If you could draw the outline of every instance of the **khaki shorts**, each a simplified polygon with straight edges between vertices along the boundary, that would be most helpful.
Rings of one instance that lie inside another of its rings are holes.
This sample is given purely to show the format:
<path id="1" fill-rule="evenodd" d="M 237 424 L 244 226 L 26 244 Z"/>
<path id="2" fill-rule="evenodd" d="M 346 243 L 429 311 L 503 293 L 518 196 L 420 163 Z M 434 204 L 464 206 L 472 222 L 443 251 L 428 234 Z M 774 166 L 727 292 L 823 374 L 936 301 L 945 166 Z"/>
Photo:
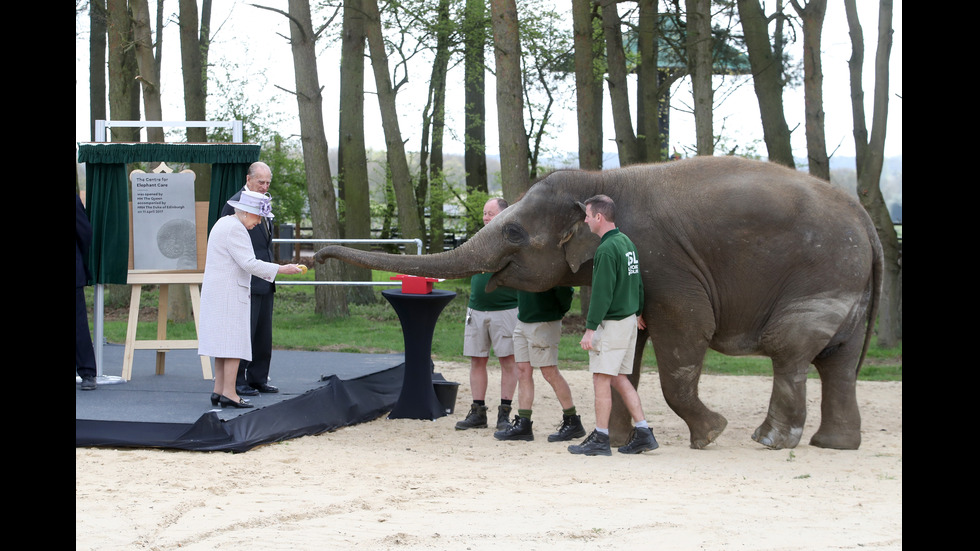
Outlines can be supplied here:
<path id="1" fill-rule="evenodd" d="M 506 357 L 514 354 L 513 333 L 517 320 L 517 308 L 506 310 L 485 312 L 468 308 L 465 324 L 463 356 L 472 357 L 489 357 L 491 348 L 496 357 Z"/>
<path id="2" fill-rule="evenodd" d="M 562 324 L 561 319 L 547 322 L 526 323 L 518 321 L 514 330 L 514 350 L 516 362 L 529 362 L 531 366 L 537 368 L 557 365 L 558 357 L 558 344 L 560 340 Z"/>
<path id="3" fill-rule="evenodd" d="M 595 331 L 592 343 L 594 349 L 589 351 L 589 364 L 590 372 L 612 375 L 632 374 L 638 328 L 636 315 L 632 315 L 621 320 L 604 320 Z"/>

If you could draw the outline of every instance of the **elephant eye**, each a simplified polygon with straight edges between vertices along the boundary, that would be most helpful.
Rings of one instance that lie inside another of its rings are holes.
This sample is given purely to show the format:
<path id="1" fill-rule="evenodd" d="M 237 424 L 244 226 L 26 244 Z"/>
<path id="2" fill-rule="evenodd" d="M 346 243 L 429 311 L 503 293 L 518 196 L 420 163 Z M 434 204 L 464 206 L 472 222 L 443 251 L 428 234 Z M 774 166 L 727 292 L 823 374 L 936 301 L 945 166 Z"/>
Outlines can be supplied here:
<path id="1" fill-rule="evenodd" d="M 528 235 L 524 228 L 513 222 L 505 224 L 502 232 L 504 239 L 510 243 L 516 245 L 522 245 L 528 243 Z"/>

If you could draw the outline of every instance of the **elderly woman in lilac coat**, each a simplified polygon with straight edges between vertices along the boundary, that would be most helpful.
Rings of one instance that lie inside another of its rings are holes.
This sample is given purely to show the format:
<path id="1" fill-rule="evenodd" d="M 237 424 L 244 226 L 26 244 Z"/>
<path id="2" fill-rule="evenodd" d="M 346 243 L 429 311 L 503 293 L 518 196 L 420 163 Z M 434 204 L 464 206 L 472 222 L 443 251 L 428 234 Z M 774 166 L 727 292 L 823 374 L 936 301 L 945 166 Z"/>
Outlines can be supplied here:
<path id="1" fill-rule="evenodd" d="M 262 217 L 271 217 L 271 198 L 266 195 L 244 190 L 239 201 L 227 201 L 235 210 L 234 214 L 220 218 L 213 227 L 208 239 L 207 255 L 202 286 L 198 346 L 199 355 L 215 358 L 214 390 L 211 396 L 212 405 L 224 407 L 249 408 L 254 405 L 237 395 L 236 378 L 240 359 L 251 361 L 250 314 L 250 277 L 255 276 L 272 282 L 278 274 L 299 274 L 303 270 L 296 264 L 281 265 L 257 260 L 247 231 L 259 223 Z"/>

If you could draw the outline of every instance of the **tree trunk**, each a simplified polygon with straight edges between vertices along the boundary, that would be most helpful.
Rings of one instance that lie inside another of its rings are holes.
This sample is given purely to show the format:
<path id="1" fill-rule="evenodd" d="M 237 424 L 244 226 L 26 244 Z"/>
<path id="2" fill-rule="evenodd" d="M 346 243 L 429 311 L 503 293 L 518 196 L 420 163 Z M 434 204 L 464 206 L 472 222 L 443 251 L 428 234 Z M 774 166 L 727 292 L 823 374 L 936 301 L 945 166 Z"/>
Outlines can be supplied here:
<path id="1" fill-rule="evenodd" d="M 445 127 L 445 107 L 450 41 L 449 33 L 451 25 L 449 9 L 449 0 L 440 0 L 438 15 L 438 22 L 436 53 L 431 80 L 432 108 L 431 163 L 428 179 L 429 185 L 428 201 L 430 221 L 429 238 L 429 253 L 442 252 L 445 233 L 445 223 L 444 205 L 446 196 L 443 172 L 444 165 L 443 146 Z"/>
<path id="2" fill-rule="evenodd" d="M 638 69 L 637 88 L 637 124 L 640 156 L 643 162 L 661 162 L 664 157 L 659 115 L 661 95 L 658 66 L 659 12 L 657 0 L 639 0 L 639 19 L 638 38 L 640 61 Z"/>
<path id="3" fill-rule="evenodd" d="M 106 29 L 108 48 L 108 72 L 109 120 L 139 120 L 139 91 L 135 84 L 136 66 L 135 57 L 132 45 L 132 26 L 126 0 L 108 0 Z M 128 306 L 132 289 L 127 285 L 110 285 L 105 286 L 105 307 Z M 139 133 L 137 128 L 120 127 L 111 129 L 106 141 L 121 142 L 139 142 Z"/>
<path id="4" fill-rule="evenodd" d="M 342 43 L 340 73 L 340 100 L 338 158 L 338 183 L 340 199 L 340 234 L 343 238 L 364 239 L 370 238 L 371 221 L 367 163 L 364 128 L 364 52 L 365 48 L 364 17 L 360 0 L 349 0 L 344 3 Z M 376 303 L 375 291 L 369 286 L 350 286 L 347 297 L 356 304 Z M 345 280 L 358 281 L 371 281 L 372 270 L 346 264 L 342 264 L 346 274 Z"/>
<path id="5" fill-rule="evenodd" d="M 139 106 L 139 91 L 135 83 L 135 77 L 137 72 L 135 56 L 133 48 L 132 29 L 127 0 L 108 0 L 107 7 L 108 16 L 107 25 L 109 97 L 109 116 L 111 120 L 138 120 L 140 111 Z M 140 141 L 138 128 L 119 127 L 112 129 L 107 141 L 128 142 Z"/>
<path id="6" fill-rule="evenodd" d="M 602 92 L 601 75 L 596 72 L 596 60 L 600 57 L 603 46 L 595 31 L 596 5 L 590 0 L 573 0 L 572 9 L 574 36 L 574 57 L 576 88 L 579 167 L 585 170 L 600 170 L 602 166 Z"/>
<path id="7" fill-rule="evenodd" d="M 148 4 L 147 0 L 131 0 L 131 6 L 133 10 L 133 33 L 137 64 L 139 72 L 136 78 L 140 83 L 142 91 L 145 117 L 146 121 L 162 121 L 162 105 L 160 87 L 160 77 L 157 62 L 154 57 L 153 36 L 149 17 Z M 157 143 L 164 143 L 164 131 L 162 127 L 146 127 L 148 142 Z M 157 41 L 163 40 L 159 28 L 157 34 Z"/>
<path id="8" fill-rule="evenodd" d="M 196 0 L 179 0 L 179 39 L 181 51 L 181 65 L 186 121 L 206 120 L 205 111 L 205 100 L 206 96 L 204 67 L 206 67 L 207 49 L 207 40 L 202 45 L 198 36 L 198 16 Z M 169 294 L 169 318 L 176 322 L 189 321 L 191 314 L 189 290 L 186 285 L 172 285 Z M 189 168 L 194 174 L 195 201 L 206 201 L 210 193 L 210 165 L 201 163 L 191 163 Z M 186 128 L 187 141 L 206 142 L 206 128 L 201 128 Z M 209 17 L 210 11 L 210 0 L 205 0 L 202 13 Z M 206 28 L 208 24 L 202 23 L 202 34 L 207 35 Z M 162 9 L 158 5 L 158 21 L 162 13 Z M 158 67 L 161 60 L 156 57 Z M 161 27 L 158 22 L 158 34 Z M 158 48 L 162 41 L 158 40 Z"/>
<path id="9" fill-rule="evenodd" d="M 712 83 L 713 69 L 710 0 L 686 0 L 687 18 L 687 64 L 691 75 L 693 95 L 697 155 L 710 156 L 714 154 L 713 115 L 713 88 Z"/>
<path id="10" fill-rule="evenodd" d="M 308 193 L 314 238 L 324 239 L 339 238 L 335 195 L 327 154 L 329 150 L 323 123 L 321 88 L 318 79 L 315 44 L 316 36 L 313 31 L 308 0 L 289 0 L 290 39 L 293 58 L 303 154 L 307 177 Z M 325 317 L 345 317 L 349 315 L 345 292 L 340 286 L 328 285 L 317 285 L 315 311 Z M 325 263 L 315 271 L 316 281 L 342 281 L 342 269 L 337 262 Z"/>
<path id="11" fill-rule="evenodd" d="M 387 157 L 398 205 L 399 232 L 402 238 L 424 238 L 418 212 L 418 205 L 414 191 L 398 120 L 394 91 L 391 84 L 377 0 L 363 0 L 365 15 L 365 28 L 376 85 L 386 143 Z"/>
<path id="12" fill-rule="evenodd" d="M 198 8 L 196 0 L 179 0 L 179 29 L 185 117 L 187 121 L 207 121 L 206 107 L 207 89 L 207 68 L 210 39 L 210 26 L 211 0 L 204 0 L 200 14 L 200 29 L 198 25 Z M 210 193 L 211 171 L 209 163 L 191 163 L 189 167 L 196 174 L 195 185 L 195 201 L 208 201 Z M 187 143 L 207 143 L 207 128 L 186 128 Z"/>
<path id="13" fill-rule="evenodd" d="M 572 8 L 574 35 L 574 51 L 576 82 L 579 167 L 584 170 L 601 170 L 603 153 L 602 142 L 602 102 L 603 98 L 602 75 L 596 71 L 596 61 L 600 58 L 604 48 L 602 38 L 596 31 L 597 10 L 598 5 L 591 0 L 573 0 Z M 587 315 L 591 294 L 591 286 L 581 286 L 580 291 L 580 314 Z"/>
<path id="14" fill-rule="evenodd" d="M 641 159 L 632 122 L 627 82 L 627 75 L 621 28 L 622 23 L 618 13 L 616 0 L 601 0 L 603 27 L 606 44 L 608 68 L 608 78 L 607 83 L 609 89 L 620 167 L 638 163 Z"/>
<path id="15" fill-rule="evenodd" d="M 798 0 L 793 0 L 793 4 L 802 21 L 803 35 L 804 87 L 805 122 L 808 157 L 808 169 L 810 174 L 830 182 L 830 172 L 825 133 L 825 114 L 823 108 L 823 81 L 821 51 L 821 36 L 826 12 L 827 0 L 809 0 L 803 7 Z"/>
<path id="16" fill-rule="evenodd" d="M 760 5 L 758 0 L 738 0 L 737 5 L 748 51 L 754 86 L 758 101 L 769 161 L 795 168 L 790 139 L 790 133 L 785 119 L 782 96 L 783 88 L 783 78 L 781 60 L 775 56 L 769 40 L 768 21 Z"/>
<path id="17" fill-rule="evenodd" d="M 858 17 L 855 0 L 844 1 L 852 47 L 852 56 L 849 62 L 852 107 L 856 151 L 857 187 L 858 197 L 873 219 L 883 247 L 884 265 L 882 300 L 877 321 L 879 347 L 895 347 L 901 338 L 901 252 L 895 228 L 880 190 L 880 179 L 884 156 L 884 147 L 888 106 L 889 70 L 888 66 L 893 37 L 892 20 L 893 4 L 891 0 L 880 0 L 879 11 L 877 53 L 875 61 L 875 83 L 872 128 L 869 138 L 865 121 L 863 79 L 864 46 L 863 33 Z"/>
<path id="18" fill-rule="evenodd" d="M 90 79 L 90 139 L 95 142 L 95 120 L 103 120 L 107 119 L 106 102 L 106 43 L 107 13 L 105 0 L 90 0 L 90 67 L 89 71 Z"/>
<path id="19" fill-rule="evenodd" d="M 501 165 L 500 170 L 504 200 L 515 202 L 529 187 L 529 155 L 527 135 L 524 125 L 523 90 L 518 18 L 515 0 L 491 0 L 490 4 L 496 71 L 496 101 L 497 105 L 500 159 Z"/>
<path id="20" fill-rule="evenodd" d="M 464 60 L 464 164 L 467 195 L 475 193 L 489 194 L 486 156 L 485 65 L 485 50 L 487 39 L 486 6 L 484 0 L 466 0 L 463 25 Z M 476 224 L 478 217 L 468 217 L 467 234 L 472 235 L 481 228 L 482 223 Z"/>
<path id="21" fill-rule="evenodd" d="M 486 126 L 485 101 L 485 50 L 487 38 L 486 31 L 486 7 L 483 0 L 467 0 L 464 18 L 464 93 L 465 97 L 464 116 L 464 163 L 466 174 L 466 187 L 468 191 L 480 191 L 488 194 L 487 169 L 485 150 L 486 145 L 485 130 Z"/>

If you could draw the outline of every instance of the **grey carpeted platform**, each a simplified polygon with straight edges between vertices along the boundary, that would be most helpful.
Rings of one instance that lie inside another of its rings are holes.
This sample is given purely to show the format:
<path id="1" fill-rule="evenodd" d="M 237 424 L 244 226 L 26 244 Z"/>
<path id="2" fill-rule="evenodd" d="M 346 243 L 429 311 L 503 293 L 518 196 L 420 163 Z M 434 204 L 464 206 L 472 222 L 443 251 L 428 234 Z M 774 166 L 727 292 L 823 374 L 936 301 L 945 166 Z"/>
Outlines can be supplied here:
<path id="1" fill-rule="evenodd" d="M 136 350 L 131 380 L 114 384 L 102 384 L 95 391 L 81 391 L 76 383 L 76 446 L 107 446 L 158 447 L 203 450 L 246 451 L 259 444 L 320 432 L 376 418 L 389 410 L 397 402 L 404 374 L 404 354 L 364 354 L 298 351 L 274 351 L 269 383 L 281 388 L 278 394 L 263 394 L 249 398 L 256 408 L 244 409 L 213 407 L 209 401 L 214 382 L 203 378 L 200 361 L 195 350 L 173 350 L 166 353 L 165 375 L 155 375 L 155 350 Z M 117 381 L 122 369 L 123 345 L 104 345 L 102 375 Z"/>

